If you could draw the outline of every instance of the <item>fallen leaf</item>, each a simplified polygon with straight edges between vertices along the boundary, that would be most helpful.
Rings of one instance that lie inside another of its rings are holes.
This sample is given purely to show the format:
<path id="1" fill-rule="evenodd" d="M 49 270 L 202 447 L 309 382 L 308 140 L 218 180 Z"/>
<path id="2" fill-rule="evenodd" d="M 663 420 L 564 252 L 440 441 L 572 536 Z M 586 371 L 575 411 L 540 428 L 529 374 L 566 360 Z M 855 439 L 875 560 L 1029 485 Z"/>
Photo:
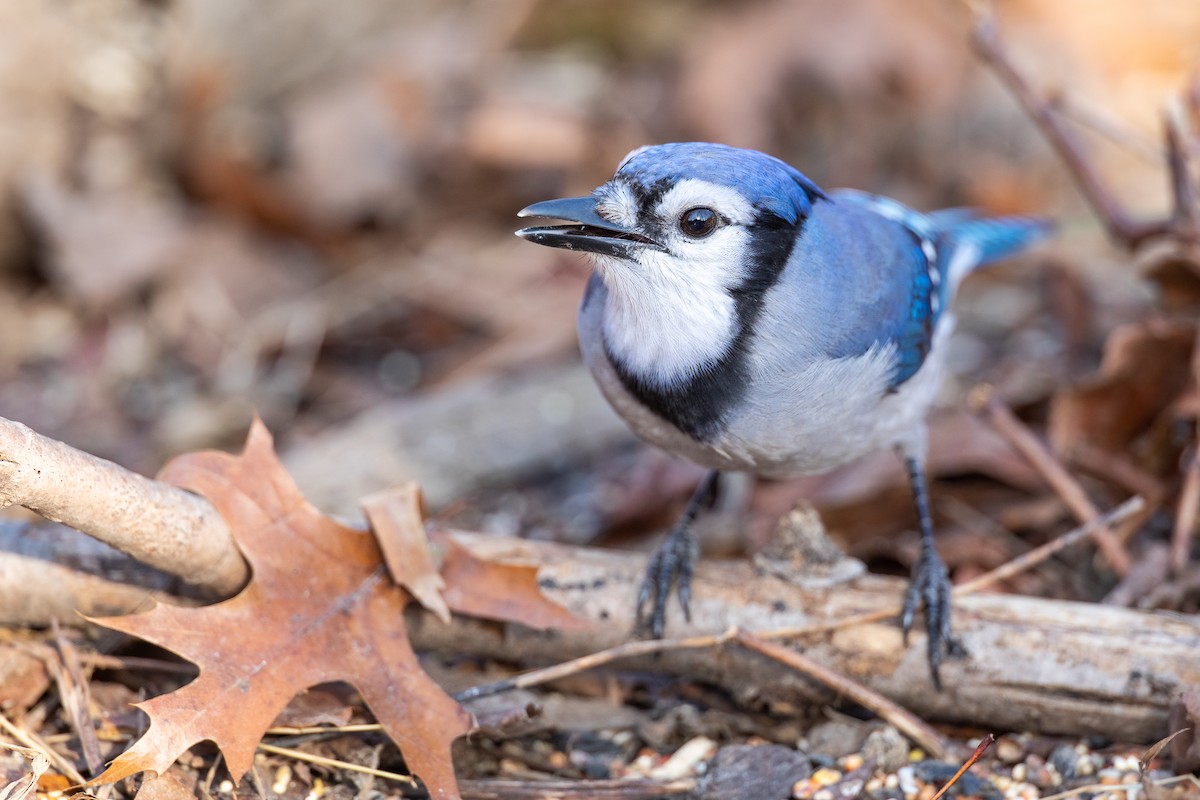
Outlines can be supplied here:
<path id="1" fill-rule="evenodd" d="M 1165 310 L 1172 313 L 1193 314 L 1200 308 L 1200 245 L 1174 244 L 1172 250 L 1154 257 L 1142 270 L 1148 279 L 1157 285 L 1160 303 Z"/>
<path id="2" fill-rule="evenodd" d="M 145 779 L 139 788 L 135 796 L 135 800 L 188 800 L 197 797 L 194 774 L 191 777 L 191 786 L 180 777 L 178 768 L 170 770 L 166 773 Z"/>
<path id="3" fill-rule="evenodd" d="M 1108 338 L 1099 372 L 1091 381 L 1056 395 L 1051 408 L 1048 427 L 1049 436 L 1059 452 L 1071 453 L 1081 441 L 1110 452 L 1122 452 L 1141 435 L 1149 430 L 1155 422 L 1188 388 L 1191 375 L 1190 361 L 1196 334 L 1194 322 L 1153 320 L 1119 327 Z"/>
<path id="4" fill-rule="evenodd" d="M 351 700 L 346 696 L 350 690 L 342 684 L 333 686 L 313 688 L 294 698 L 274 721 L 272 727 L 306 728 L 324 725 L 339 726 L 348 724 L 352 718 Z M 343 687 L 347 691 L 337 691 Z"/>
<path id="5" fill-rule="evenodd" d="M 363 499 L 361 503 L 384 557 L 389 573 L 395 582 L 409 591 L 422 606 L 433 613 L 444 623 L 450 623 L 450 612 L 442 595 L 445 586 L 430 549 L 424 526 L 423 502 L 419 486 L 413 481 L 391 490 L 374 494 Z"/>
<path id="6" fill-rule="evenodd" d="M 1179 731 L 1182 735 L 1173 736 L 1170 742 L 1171 770 L 1177 774 L 1195 771 L 1200 768 L 1200 739 L 1196 734 L 1196 729 L 1200 724 L 1200 689 L 1193 687 L 1184 690 L 1176 700 L 1171 703 L 1168 712 L 1168 728 Z"/>
<path id="7" fill-rule="evenodd" d="M 1144 752 L 1139 759 L 1139 781 L 1147 800 L 1167 800 L 1171 795 L 1170 790 L 1153 782 L 1150 776 L 1150 765 L 1153 760 L 1178 737 L 1191 732 L 1191 728 L 1176 729 L 1175 731 L 1157 742 Z"/>
<path id="8" fill-rule="evenodd" d="M 269 432 L 256 420 L 241 456 L 209 451 L 185 455 L 169 463 L 159 478 L 206 496 L 220 512 L 252 568 L 253 580 L 235 597 L 212 606 L 189 609 L 161 605 L 146 613 L 94 621 L 158 644 L 197 664 L 200 676 L 179 690 L 138 704 L 150 717 L 149 731 L 93 782 L 106 784 L 145 770 L 162 774 L 184 750 L 205 739 L 218 745 L 236 781 L 250 768 L 260 736 L 296 694 L 317 684 L 343 680 L 353 685 L 435 799 L 459 797 L 450 754 L 451 743 L 469 730 L 469 715 L 421 670 L 402 622 L 411 595 L 389 580 L 374 538 L 333 521 L 306 501 L 276 457 Z"/>
<path id="9" fill-rule="evenodd" d="M 494 620 L 517 622 L 533 628 L 544 629 L 552 627 L 574 629 L 585 627 L 590 623 L 575 616 L 561 606 L 547 599 L 540 590 L 537 578 L 538 565 L 532 563 L 493 561 L 479 558 L 444 532 L 438 532 L 431 537 L 434 543 L 445 550 L 441 573 L 447 585 L 444 597 L 450 608 L 457 613 Z"/>

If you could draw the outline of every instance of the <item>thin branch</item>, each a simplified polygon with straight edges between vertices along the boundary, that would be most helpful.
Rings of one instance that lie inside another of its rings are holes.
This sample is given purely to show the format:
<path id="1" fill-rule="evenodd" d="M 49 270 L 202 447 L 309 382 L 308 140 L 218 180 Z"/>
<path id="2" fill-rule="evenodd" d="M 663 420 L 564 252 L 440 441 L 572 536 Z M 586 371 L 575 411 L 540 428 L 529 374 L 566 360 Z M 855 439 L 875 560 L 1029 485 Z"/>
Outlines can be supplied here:
<path id="1" fill-rule="evenodd" d="M 739 630 L 733 635 L 733 641 L 743 647 L 773 659 L 806 676 L 810 677 L 864 707 L 889 723 L 936 758 L 943 759 L 949 757 L 957 749 L 950 741 L 933 728 L 910 712 L 877 692 L 808 658 L 799 652 L 775 643 L 766 641 L 748 632 Z"/>
<path id="2" fill-rule="evenodd" d="M 115 464 L 40 435 L 23 424 L 0 418 L 0 505 L 22 505 L 51 520 L 69 525 L 148 565 L 177 576 L 189 583 L 227 597 L 241 587 L 248 578 L 248 570 L 231 539 L 225 524 L 206 500 L 173 486 L 141 476 Z"/>
<path id="3" fill-rule="evenodd" d="M 1078 482 L 1044 444 L 987 387 L 982 387 L 972 395 L 971 402 L 973 409 L 982 414 L 1039 473 L 1059 496 L 1080 522 L 1087 523 L 1099 519 L 1100 513 Z M 1092 535 L 1109 565 L 1118 576 L 1123 577 L 1131 567 L 1131 559 L 1120 540 L 1108 526 L 1094 528 Z"/>
<path id="4" fill-rule="evenodd" d="M 1185 568 L 1189 559 L 1192 539 L 1200 506 L 1200 441 L 1192 444 L 1184 456 L 1184 478 L 1172 532 L 1170 562 L 1170 568 L 1173 573 L 1177 574 Z"/>
<path id="5" fill-rule="evenodd" d="M 1056 100 L 1040 96 L 1018 70 L 999 38 L 994 20 L 990 16 L 981 15 L 975 30 L 974 43 L 979 54 L 992 68 L 1050 142 L 1110 235 L 1131 249 L 1136 249 L 1150 239 L 1174 233 L 1171 219 L 1136 221 L 1100 177 L 1086 151 L 1086 147 L 1072 129 L 1065 124 L 1064 118 Z"/>

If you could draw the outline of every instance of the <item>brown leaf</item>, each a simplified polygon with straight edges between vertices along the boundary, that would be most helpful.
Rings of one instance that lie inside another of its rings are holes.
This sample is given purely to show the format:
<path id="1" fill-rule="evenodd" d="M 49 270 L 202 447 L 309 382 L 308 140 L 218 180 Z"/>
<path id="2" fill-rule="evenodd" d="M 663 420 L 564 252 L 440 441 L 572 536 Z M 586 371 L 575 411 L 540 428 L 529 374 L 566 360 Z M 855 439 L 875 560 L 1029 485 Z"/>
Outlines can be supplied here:
<path id="1" fill-rule="evenodd" d="M 1176 700 L 1170 705 L 1168 713 L 1168 727 L 1181 733 L 1177 736 L 1172 736 L 1170 742 L 1171 770 L 1177 774 L 1195 771 L 1200 768 L 1200 738 L 1196 734 L 1196 730 L 1200 723 L 1200 688 L 1193 687 L 1184 690 Z"/>
<path id="2" fill-rule="evenodd" d="M 450 623 L 450 612 L 442 595 L 445 583 L 438 571 L 425 531 L 422 495 L 419 486 L 413 481 L 394 489 L 370 495 L 361 501 L 362 505 L 393 580 L 408 590 L 421 605 L 433 613 L 444 623 Z"/>
<path id="3" fill-rule="evenodd" d="M 135 800 L 189 800 L 196 797 L 195 779 L 192 775 L 191 785 L 182 780 L 178 768 L 174 768 L 163 774 L 144 779 L 135 796 Z"/>
<path id="4" fill-rule="evenodd" d="M 1117 328 L 1108 339 L 1099 373 L 1090 382 L 1059 394 L 1052 405 L 1048 428 L 1050 437 L 1059 452 L 1070 453 L 1081 441 L 1111 452 L 1124 451 L 1134 440 L 1150 429 L 1159 416 L 1173 404 L 1189 386 L 1191 371 L 1190 363 L 1196 332 L 1194 323 L 1180 321 L 1150 320 Z"/>
<path id="5" fill-rule="evenodd" d="M 339 686 L 312 688 L 293 699 L 274 721 L 271 727 L 282 727 L 303 728 L 324 725 L 341 726 L 349 723 L 353 714 L 349 699 L 341 692 L 336 691 Z"/>
<path id="6" fill-rule="evenodd" d="M 450 608 L 457 613 L 500 621 L 513 621 L 538 629 L 554 627 L 572 629 L 584 628 L 590 623 L 575 616 L 543 595 L 537 581 L 538 565 L 528 563 L 491 561 L 478 558 L 443 531 L 432 536 L 435 544 L 443 548 L 445 552 L 441 573 L 448 586 L 443 596 Z"/>
<path id="7" fill-rule="evenodd" d="M 1177 730 L 1155 743 L 1142 754 L 1139 760 L 1139 780 L 1145 796 L 1149 800 L 1167 800 L 1171 795 L 1169 790 L 1152 782 L 1150 778 L 1150 763 L 1167 747 L 1178 737 L 1191 731 L 1190 727 Z"/>
<path id="8" fill-rule="evenodd" d="M 235 780 L 248 771 L 262 733 L 296 694 L 316 684 L 338 681 L 352 683 L 434 798 L 458 798 L 450 751 L 451 742 L 469 730 L 469 716 L 420 669 L 403 625 L 403 612 L 411 597 L 388 579 L 375 539 L 326 517 L 304 499 L 274 453 L 270 433 L 257 421 L 240 456 L 209 451 L 182 456 L 167 465 L 160 478 L 206 496 L 223 516 L 252 568 L 253 579 L 239 595 L 210 607 L 190 609 L 161 605 L 147 613 L 98 620 L 102 625 L 155 642 L 200 666 L 199 677 L 179 690 L 138 704 L 150 717 L 149 731 L 95 780 L 108 783 L 147 769 L 161 775 L 184 750 L 203 739 L 217 743 Z"/>

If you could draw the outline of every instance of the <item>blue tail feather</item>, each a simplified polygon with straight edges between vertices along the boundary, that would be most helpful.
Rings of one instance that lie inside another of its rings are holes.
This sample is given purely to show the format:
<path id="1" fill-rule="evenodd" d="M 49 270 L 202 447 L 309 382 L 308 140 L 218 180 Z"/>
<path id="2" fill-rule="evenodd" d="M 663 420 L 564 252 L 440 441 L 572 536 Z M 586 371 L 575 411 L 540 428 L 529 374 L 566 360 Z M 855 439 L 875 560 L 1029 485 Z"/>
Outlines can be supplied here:
<path id="1" fill-rule="evenodd" d="M 1044 218 L 1016 216 L 995 218 L 969 217 L 962 209 L 953 209 L 943 212 L 936 212 L 927 216 L 943 230 L 943 235 L 952 241 L 969 242 L 980 250 L 979 264 L 982 265 L 1009 257 L 1049 236 L 1053 230 L 1053 223 Z"/>

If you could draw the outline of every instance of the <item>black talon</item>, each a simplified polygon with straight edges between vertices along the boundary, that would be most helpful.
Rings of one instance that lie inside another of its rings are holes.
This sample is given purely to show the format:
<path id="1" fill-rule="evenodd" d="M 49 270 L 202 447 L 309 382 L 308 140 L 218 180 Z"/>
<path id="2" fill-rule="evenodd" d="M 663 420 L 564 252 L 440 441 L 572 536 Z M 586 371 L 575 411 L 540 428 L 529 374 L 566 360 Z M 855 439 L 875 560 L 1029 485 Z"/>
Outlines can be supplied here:
<path id="1" fill-rule="evenodd" d="M 697 544 L 691 527 L 700 509 L 711 505 L 715 498 L 719 472 L 711 471 L 698 485 L 680 519 L 649 561 L 637 595 L 636 630 L 648 632 L 652 638 L 662 638 L 665 629 L 666 611 L 671 589 L 675 587 L 685 618 L 690 624 L 691 581 L 697 556 Z M 647 605 L 652 598 L 654 602 L 647 615 Z"/>
<path id="2" fill-rule="evenodd" d="M 941 691 L 940 668 L 944 655 L 955 657 L 965 654 L 965 649 L 951 634 L 951 585 L 946 568 L 934 546 L 932 520 L 929 509 L 927 486 L 923 466 L 917 459 L 909 457 L 905 461 L 916 504 L 922 539 L 921 553 L 914 566 L 911 581 L 905 596 L 901 617 L 901 624 L 906 645 L 918 608 L 924 606 L 927 637 L 927 652 L 933 683 Z"/>

